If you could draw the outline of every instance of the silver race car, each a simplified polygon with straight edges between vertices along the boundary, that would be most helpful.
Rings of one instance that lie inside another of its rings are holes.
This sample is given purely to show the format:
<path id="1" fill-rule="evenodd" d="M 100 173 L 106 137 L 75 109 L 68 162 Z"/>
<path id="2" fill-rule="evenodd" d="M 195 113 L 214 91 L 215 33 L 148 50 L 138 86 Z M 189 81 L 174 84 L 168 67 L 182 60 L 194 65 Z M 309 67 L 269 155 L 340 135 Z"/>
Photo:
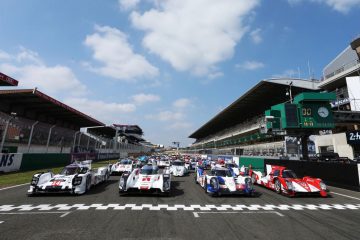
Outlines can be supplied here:
<path id="1" fill-rule="evenodd" d="M 134 169 L 131 173 L 124 173 L 121 177 L 119 183 L 119 191 L 120 195 L 130 192 L 138 192 L 153 193 L 153 192 L 161 194 L 170 195 L 171 185 L 171 178 L 169 168 L 165 168 L 161 173 L 158 166 L 154 165 L 146 165 L 141 168 Z"/>
<path id="2" fill-rule="evenodd" d="M 105 181 L 109 179 L 110 173 L 110 166 L 106 166 L 95 169 L 91 169 L 91 160 L 86 160 L 88 161 L 76 162 L 71 164 L 65 167 L 59 174 L 55 174 L 51 172 L 44 172 L 35 174 L 32 178 L 29 189 L 26 193 L 30 196 L 37 194 L 44 193 L 64 193 L 79 194 L 83 194 L 89 190 L 93 186 Z"/>
<path id="3" fill-rule="evenodd" d="M 170 168 L 170 173 L 174 176 L 184 176 L 188 173 L 188 169 L 186 167 L 184 162 L 180 160 L 174 160 Z"/>

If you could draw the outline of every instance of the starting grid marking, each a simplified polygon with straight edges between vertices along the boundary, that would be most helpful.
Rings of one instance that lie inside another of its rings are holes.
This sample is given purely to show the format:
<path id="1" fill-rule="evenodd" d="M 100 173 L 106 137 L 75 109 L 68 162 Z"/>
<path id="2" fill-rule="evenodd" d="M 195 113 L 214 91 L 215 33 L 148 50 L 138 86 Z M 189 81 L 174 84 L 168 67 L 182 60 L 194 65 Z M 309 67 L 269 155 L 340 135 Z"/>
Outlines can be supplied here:
<path id="1" fill-rule="evenodd" d="M 160 205 L 144 204 L 139 205 L 135 204 L 127 204 L 123 205 L 117 204 L 93 204 L 89 205 L 81 204 L 75 204 L 71 205 L 65 204 L 58 204 L 54 205 L 48 204 L 42 204 L 38 205 L 21 205 L 17 206 L 11 205 L 0 205 L 0 213 L 14 211 L 18 212 L 41 211 L 59 211 L 92 210 L 131 210 L 136 211 L 143 210 L 158 211 L 162 210 L 169 211 L 175 211 L 179 210 L 190 211 L 262 211 L 268 211 L 307 210 L 360 210 L 360 204 L 303 204 L 305 205 L 297 204 L 289 205 L 285 204 L 275 205 L 270 204 L 262 205 L 255 204 L 251 205 L 187 205 L 172 205 L 162 204 Z"/>

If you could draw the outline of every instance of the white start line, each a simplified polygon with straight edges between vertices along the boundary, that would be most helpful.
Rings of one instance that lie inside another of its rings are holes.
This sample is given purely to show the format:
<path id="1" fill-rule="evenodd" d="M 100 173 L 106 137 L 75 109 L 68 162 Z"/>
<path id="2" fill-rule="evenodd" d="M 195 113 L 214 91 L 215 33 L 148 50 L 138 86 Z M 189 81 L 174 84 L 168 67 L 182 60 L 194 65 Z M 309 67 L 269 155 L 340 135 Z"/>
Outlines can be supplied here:
<path id="1" fill-rule="evenodd" d="M 298 211 L 309 210 L 360 210 L 360 204 L 294 204 L 290 205 L 286 204 L 275 205 L 271 204 L 260 205 L 256 204 L 246 205 L 174 205 L 162 204 L 158 205 L 146 204 L 127 204 L 123 205 L 119 204 L 92 204 L 88 205 L 84 204 L 75 204 L 71 205 L 65 204 L 58 204 L 54 205 L 48 204 L 42 204 L 38 205 L 0 205 L 0 214 L 6 212 L 24 212 L 37 211 L 41 212 L 52 211 L 61 211 L 65 212 L 79 210 L 143 210 L 158 211 L 162 210 L 167 211 L 177 211 L 181 210 L 186 211 L 283 211 L 294 210 Z"/>
<path id="2" fill-rule="evenodd" d="M 281 217 L 284 217 L 284 215 L 279 212 L 275 211 L 251 211 L 239 212 L 235 211 L 233 212 L 193 212 L 193 214 L 195 218 L 199 218 L 200 216 L 200 214 L 275 214 Z"/>

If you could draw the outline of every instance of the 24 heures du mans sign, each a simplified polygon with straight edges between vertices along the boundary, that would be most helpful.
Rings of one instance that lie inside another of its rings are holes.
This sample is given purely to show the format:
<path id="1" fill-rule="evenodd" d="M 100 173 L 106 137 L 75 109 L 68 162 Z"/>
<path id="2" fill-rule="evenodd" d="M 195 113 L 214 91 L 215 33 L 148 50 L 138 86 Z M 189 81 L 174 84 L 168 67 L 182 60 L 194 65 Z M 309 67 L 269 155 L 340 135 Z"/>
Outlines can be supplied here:
<path id="1" fill-rule="evenodd" d="M 360 131 L 348 131 L 346 134 L 347 139 L 347 143 L 351 145 L 360 145 Z"/>

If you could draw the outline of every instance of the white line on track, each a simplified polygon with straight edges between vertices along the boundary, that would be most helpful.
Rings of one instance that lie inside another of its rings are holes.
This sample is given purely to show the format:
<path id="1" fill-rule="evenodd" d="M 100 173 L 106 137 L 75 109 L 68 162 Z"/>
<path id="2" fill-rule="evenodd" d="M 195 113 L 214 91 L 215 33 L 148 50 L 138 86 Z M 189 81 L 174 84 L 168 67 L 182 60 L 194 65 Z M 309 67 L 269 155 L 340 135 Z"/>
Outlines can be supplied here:
<path id="1" fill-rule="evenodd" d="M 4 223 L 4 221 L 0 221 L 0 224 Z"/>
<path id="2" fill-rule="evenodd" d="M 24 183 L 26 184 L 21 184 L 13 186 L 2 188 L 1 187 L 0 191 L 14 188 L 22 186 L 29 185 L 29 183 Z"/>
<path id="3" fill-rule="evenodd" d="M 256 211 L 252 212 L 246 211 L 248 212 L 193 212 L 193 214 L 195 218 L 199 218 L 201 216 L 198 214 L 268 214 L 270 213 L 275 214 L 281 217 L 284 217 L 284 215 L 276 211 Z"/>
<path id="4" fill-rule="evenodd" d="M 351 196 L 343 194 L 342 194 L 335 192 L 331 192 L 331 194 L 333 194 L 343 196 L 348 198 L 355 199 L 360 201 L 360 198 L 358 198 Z"/>
<path id="5" fill-rule="evenodd" d="M 66 216 L 72 212 L 64 212 L 58 211 L 56 212 L 17 212 L 5 213 L 1 213 L 0 211 L 0 215 L 20 215 L 37 214 L 61 214 L 62 212 L 61 218 Z"/>

